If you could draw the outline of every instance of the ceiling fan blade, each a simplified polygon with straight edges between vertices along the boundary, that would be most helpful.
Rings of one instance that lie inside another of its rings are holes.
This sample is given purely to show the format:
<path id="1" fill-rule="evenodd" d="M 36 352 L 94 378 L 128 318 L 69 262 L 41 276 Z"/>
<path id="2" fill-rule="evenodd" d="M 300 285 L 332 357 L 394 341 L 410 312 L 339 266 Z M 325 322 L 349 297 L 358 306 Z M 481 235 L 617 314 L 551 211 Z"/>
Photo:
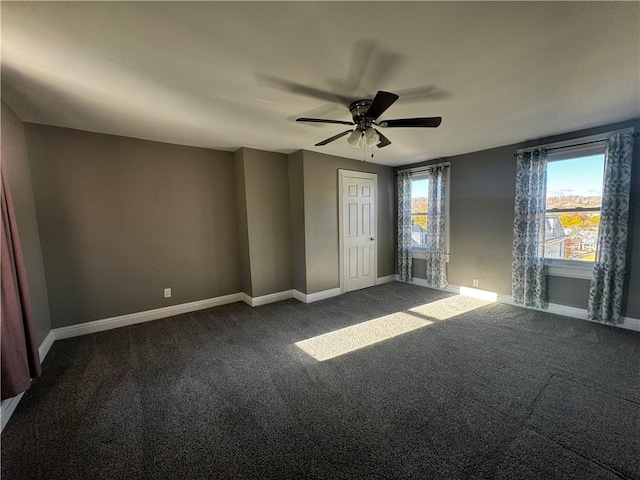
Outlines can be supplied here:
<path id="1" fill-rule="evenodd" d="M 374 129 L 375 131 L 378 135 L 380 139 L 380 143 L 376 145 L 378 148 L 382 148 L 391 144 L 392 143 L 389 139 L 376 129 Z"/>
<path id="2" fill-rule="evenodd" d="M 379 91 L 378 92 L 369 107 L 365 116 L 368 118 L 377 119 L 383 113 L 399 98 L 398 95 L 389 92 Z"/>
<path id="3" fill-rule="evenodd" d="M 327 119 L 311 118 L 303 117 L 301 118 L 297 118 L 296 121 L 301 122 L 325 123 L 338 124 L 351 125 L 355 125 L 353 122 L 336 120 Z"/>
<path id="4" fill-rule="evenodd" d="M 433 128 L 437 127 L 441 124 L 442 118 L 440 117 L 425 117 L 421 118 L 415 118 L 384 120 L 378 124 L 382 127 L 428 127 Z"/>
<path id="5" fill-rule="evenodd" d="M 373 59 L 367 73 L 367 78 L 372 85 L 382 86 L 389 85 L 392 78 L 393 78 L 397 75 L 401 68 L 402 64 L 406 62 L 406 55 L 382 48 L 378 47 L 375 52 Z"/>
<path id="6" fill-rule="evenodd" d="M 352 100 L 351 98 L 342 95 L 290 81 L 265 74 L 258 73 L 254 75 L 262 83 L 274 88 L 326 101 L 342 104 L 348 106 Z"/>
<path id="7" fill-rule="evenodd" d="M 376 47 L 375 41 L 370 39 L 362 39 L 355 42 L 353 46 L 349 63 L 349 68 L 346 81 L 344 83 L 344 91 L 353 94 L 362 86 L 362 81 L 373 54 Z"/>
<path id="8" fill-rule="evenodd" d="M 351 133 L 353 130 L 348 130 L 329 138 L 322 141 L 314 145 L 317 146 L 323 146 L 340 138 L 346 135 Z"/>
<path id="9" fill-rule="evenodd" d="M 400 102 L 403 103 L 409 101 L 413 101 L 442 100 L 450 97 L 452 93 L 439 88 L 435 84 L 404 89 L 396 92 L 400 97 Z"/>

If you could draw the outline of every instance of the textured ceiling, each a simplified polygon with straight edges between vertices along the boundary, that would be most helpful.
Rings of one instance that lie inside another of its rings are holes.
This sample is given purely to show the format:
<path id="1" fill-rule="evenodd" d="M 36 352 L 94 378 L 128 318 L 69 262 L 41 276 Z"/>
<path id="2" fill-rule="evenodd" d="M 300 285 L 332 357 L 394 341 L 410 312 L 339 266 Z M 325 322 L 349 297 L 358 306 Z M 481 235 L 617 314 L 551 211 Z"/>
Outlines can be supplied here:
<path id="1" fill-rule="evenodd" d="M 299 115 L 351 120 L 346 106 L 333 102 L 329 92 L 352 98 L 367 97 L 382 89 L 402 95 L 381 119 L 442 115 L 442 125 L 435 129 L 384 129 L 393 145 L 374 150 L 376 163 L 399 165 L 494 147 L 640 116 L 640 2 L 100 2 L 2 2 L 2 96 L 24 121 L 231 151 L 243 146 L 287 153 L 304 148 L 350 158 L 362 158 L 363 151 L 348 146 L 345 137 L 322 148 L 312 145 L 347 128 L 339 125 L 295 123 Z"/>

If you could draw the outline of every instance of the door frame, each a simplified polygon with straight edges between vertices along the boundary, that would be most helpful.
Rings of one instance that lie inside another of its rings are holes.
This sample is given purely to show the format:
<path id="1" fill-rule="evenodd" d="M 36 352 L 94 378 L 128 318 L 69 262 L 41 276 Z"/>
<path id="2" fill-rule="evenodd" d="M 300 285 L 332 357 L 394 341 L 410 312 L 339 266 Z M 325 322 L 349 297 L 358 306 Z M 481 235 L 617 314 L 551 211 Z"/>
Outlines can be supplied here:
<path id="1" fill-rule="evenodd" d="M 357 178 L 373 180 L 375 189 L 375 233 L 373 261 L 374 281 L 374 285 L 377 285 L 378 275 L 377 263 L 378 255 L 378 185 L 378 175 L 374 173 L 340 169 L 338 171 L 338 215 L 339 249 L 339 275 L 340 293 L 344 295 L 346 283 L 344 267 L 344 236 L 343 213 L 344 207 L 343 203 L 344 199 L 343 183 L 345 178 Z"/>

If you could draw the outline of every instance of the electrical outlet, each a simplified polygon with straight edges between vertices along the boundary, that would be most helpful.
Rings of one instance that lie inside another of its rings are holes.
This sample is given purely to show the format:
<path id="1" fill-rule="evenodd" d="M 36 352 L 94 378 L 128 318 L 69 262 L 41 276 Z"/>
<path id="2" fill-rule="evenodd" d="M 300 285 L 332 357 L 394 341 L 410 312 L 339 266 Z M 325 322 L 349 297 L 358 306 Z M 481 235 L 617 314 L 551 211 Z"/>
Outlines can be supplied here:
<path id="1" fill-rule="evenodd" d="M 164 291 L 164 297 L 167 298 L 171 297 L 171 288 L 165 288 Z"/>
<path id="2" fill-rule="evenodd" d="M 478 287 L 478 279 L 473 279 L 472 283 L 473 287 Z"/>

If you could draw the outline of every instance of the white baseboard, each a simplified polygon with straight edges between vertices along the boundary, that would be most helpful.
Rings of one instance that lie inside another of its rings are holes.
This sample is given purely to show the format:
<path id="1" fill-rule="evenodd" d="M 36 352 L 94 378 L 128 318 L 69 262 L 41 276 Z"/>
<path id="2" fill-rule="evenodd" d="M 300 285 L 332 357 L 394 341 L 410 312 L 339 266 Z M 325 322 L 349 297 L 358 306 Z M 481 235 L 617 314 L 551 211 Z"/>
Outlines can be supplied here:
<path id="1" fill-rule="evenodd" d="M 306 294 L 296 290 L 292 290 L 292 297 L 304 303 L 310 303 L 330 298 L 342 294 L 341 289 L 338 287 L 326 290 L 310 294 Z M 398 275 L 394 274 L 376 278 L 375 285 L 379 285 L 392 282 L 398 280 Z"/>
<path id="2" fill-rule="evenodd" d="M 378 277 L 376 280 L 376 285 L 379 285 L 389 283 L 395 281 L 397 276 L 394 274 L 390 275 L 389 275 L 382 277 Z"/>
<path id="3" fill-rule="evenodd" d="M 418 278 L 413 278 L 411 282 L 410 283 L 420 286 L 428 288 L 430 288 L 427 283 L 426 280 Z"/>
<path id="4" fill-rule="evenodd" d="M 338 286 L 337 288 L 330 289 L 323 291 L 310 294 L 307 295 L 307 303 L 311 303 L 322 300 L 341 295 L 341 290 Z"/>
<path id="5" fill-rule="evenodd" d="M 53 330 L 55 340 L 57 340 L 104 331 L 125 326 L 141 323 L 199 310 L 236 302 L 244 300 L 241 293 L 237 293 L 218 297 L 156 309 L 113 317 L 64 327 L 57 328 Z"/>
<path id="6" fill-rule="evenodd" d="M 2 431 L 8 422 L 25 392 L 23 392 L 16 396 L 5 400 L 1 402 L 0 415 L 0 432 Z M 41 365 L 44 360 L 55 340 L 55 334 L 51 329 L 41 344 L 38 350 Z"/>
<path id="7" fill-rule="evenodd" d="M 449 285 L 443 289 L 435 289 L 463 295 L 478 296 L 484 298 L 488 295 L 495 295 L 497 302 L 540 311 L 578 319 L 591 321 L 594 323 L 636 331 L 640 331 L 640 319 L 628 317 L 622 317 L 620 322 L 616 324 L 606 323 L 594 321 L 587 318 L 587 310 L 585 309 L 558 304 L 548 303 L 545 309 L 537 309 L 532 307 L 528 307 L 515 303 L 511 295 L 501 294 L 477 289 L 469 287 L 463 287 L 456 285 Z M 427 286 L 426 280 L 418 278 L 413 278 L 411 282 L 405 282 L 424 287 L 431 288 Z M 399 275 L 396 275 L 396 280 L 400 281 Z"/>
<path id="8" fill-rule="evenodd" d="M 585 320 L 587 320 L 587 311 L 588 310 L 564 305 L 548 303 L 546 308 L 536 310 L 544 311 L 550 313 Z"/>
<path id="9" fill-rule="evenodd" d="M 288 290 L 256 297 L 252 297 L 242 292 L 242 300 L 249 305 L 253 307 L 264 305 L 271 303 L 288 299 L 294 298 L 294 290 Z"/>
<path id="10" fill-rule="evenodd" d="M 240 293 L 239 294 L 242 302 L 243 302 L 250 306 L 251 306 L 253 298 L 247 294 L 243 292 L 242 292 Z"/>
<path id="11" fill-rule="evenodd" d="M 584 320 L 603 325 L 636 331 L 640 332 L 640 319 L 637 319 L 629 317 L 621 317 L 619 322 L 615 324 L 592 320 L 587 318 L 587 310 L 579 308 L 557 304 L 548 303 L 546 308 L 538 309 L 531 307 L 525 307 L 512 301 L 511 304 L 518 306 L 569 317 Z"/>
<path id="12" fill-rule="evenodd" d="M 342 293 L 340 288 L 338 287 L 336 288 L 330 289 L 310 294 L 305 294 L 299 291 L 295 290 L 293 292 L 293 298 L 294 298 L 304 303 L 311 303 L 329 298 L 340 295 Z"/>
<path id="13" fill-rule="evenodd" d="M 619 325 L 621 328 L 625 328 L 631 330 L 640 332 L 640 319 L 629 317 L 622 317 L 621 322 Z"/>
<path id="14" fill-rule="evenodd" d="M 55 335 L 53 331 L 54 330 L 50 330 L 40 346 L 39 351 L 40 362 L 41 364 L 44 360 L 55 340 Z"/>
<path id="15" fill-rule="evenodd" d="M 1 402 L 0 421 L 0 432 L 4 429 L 11 417 L 23 396 L 25 392 L 24 392 L 16 396 L 5 400 Z"/>
<path id="16" fill-rule="evenodd" d="M 241 301 L 253 307 L 288 299 L 295 298 L 305 303 L 309 303 L 335 296 L 341 293 L 339 288 L 332 289 L 307 295 L 295 290 L 288 290 L 257 297 L 252 297 L 243 292 L 177 305 L 87 322 L 54 329 L 47 336 L 40 348 L 41 362 L 53 341 L 112 329 L 159 319 L 222 305 Z"/>

